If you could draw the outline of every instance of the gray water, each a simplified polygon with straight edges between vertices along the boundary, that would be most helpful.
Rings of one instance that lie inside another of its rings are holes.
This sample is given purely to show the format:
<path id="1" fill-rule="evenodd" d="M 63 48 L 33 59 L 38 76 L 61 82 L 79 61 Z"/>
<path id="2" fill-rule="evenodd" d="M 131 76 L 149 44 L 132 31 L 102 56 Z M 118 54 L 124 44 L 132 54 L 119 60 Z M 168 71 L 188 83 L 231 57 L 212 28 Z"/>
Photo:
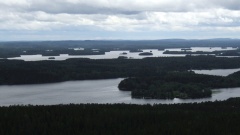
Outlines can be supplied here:
<path id="1" fill-rule="evenodd" d="M 138 104 L 163 104 L 186 103 L 201 102 L 210 101 L 221 100 L 225 100 L 231 97 L 240 97 L 240 88 L 222 89 L 212 90 L 214 91 L 211 98 L 195 99 L 180 99 L 176 98 L 172 100 L 165 100 L 143 99 L 131 99 L 131 92 L 127 92 L 121 91 L 117 88 L 118 85 L 122 79 L 105 79 L 103 80 L 97 80 L 75 81 L 71 81 L 59 83 L 44 84 L 24 85 L 0 86 L 0 106 L 19 105 L 25 105 L 29 104 L 36 105 L 46 105 L 63 104 L 76 103 L 74 104 L 83 103 L 111 103 L 111 104 L 115 103 Z"/>
<path id="2" fill-rule="evenodd" d="M 130 50 L 122 50 L 106 52 L 104 55 L 76 55 L 60 54 L 60 56 L 55 56 L 54 55 L 55 59 L 49 59 L 49 56 L 43 56 L 39 54 L 35 55 L 21 55 L 20 57 L 8 58 L 9 59 L 18 59 L 26 61 L 31 61 L 50 60 L 65 60 L 71 58 L 81 58 L 100 59 L 112 59 L 117 58 L 120 56 L 125 56 L 129 58 L 130 59 L 140 59 L 148 57 L 183 57 L 187 55 L 185 54 L 163 54 L 163 52 L 167 50 L 172 51 L 183 51 L 182 48 L 173 48 L 169 49 L 162 50 L 152 49 L 144 49 L 143 52 L 150 52 L 150 51 L 154 54 L 150 56 L 141 56 L 140 57 L 139 52 L 134 52 L 132 53 L 128 51 Z M 207 47 L 191 47 L 192 50 L 187 50 L 191 52 L 201 51 L 208 52 L 226 50 L 236 50 L 237 48 L 228 47 L 224 49 L 220 47 L 211 47 L 213 48 Z M 75 49 L 76 51 L 80 51 L 85 49 L 83 48 L 72 48 Z M 123 51 L 124 52 L 128 53 L 126 55 L 122 55 Z M 93 49 L 93 51 L 99 50 L 97 49 Z"/>
<path id="3" fill-rule="evenodd" d="M 198 74 L 203 74 L 212 75 L 223 76 L 227 76 L 235 72 L 240 71 L 240 68 L 236 68 L 238 69 L 219 69 L 205 70 L 191 70 Z"/>

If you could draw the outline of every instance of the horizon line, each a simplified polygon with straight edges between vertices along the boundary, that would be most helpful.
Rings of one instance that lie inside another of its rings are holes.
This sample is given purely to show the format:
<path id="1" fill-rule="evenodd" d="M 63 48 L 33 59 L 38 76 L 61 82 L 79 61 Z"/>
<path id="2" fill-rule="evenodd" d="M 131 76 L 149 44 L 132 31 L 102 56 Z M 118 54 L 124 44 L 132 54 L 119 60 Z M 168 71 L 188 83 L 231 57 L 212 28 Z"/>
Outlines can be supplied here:
<path id="1" fill-rule="evenodd" d="M 240 40 L 240 38 L 210 38 L 198 39 L 194 39 L 178 38 L 166 38 L 162 39 L 78 39 L 80 40 L 75 39 L 57 40 L 52 39 L 54 40 L 9 40 L 3 41 L 5 40 L 0 41 L 1 42 L 56 42 L 63 41 L 61 42 L 66 41 L 156 41 L 160 40 L 158 41 L 165 40 Z"/>

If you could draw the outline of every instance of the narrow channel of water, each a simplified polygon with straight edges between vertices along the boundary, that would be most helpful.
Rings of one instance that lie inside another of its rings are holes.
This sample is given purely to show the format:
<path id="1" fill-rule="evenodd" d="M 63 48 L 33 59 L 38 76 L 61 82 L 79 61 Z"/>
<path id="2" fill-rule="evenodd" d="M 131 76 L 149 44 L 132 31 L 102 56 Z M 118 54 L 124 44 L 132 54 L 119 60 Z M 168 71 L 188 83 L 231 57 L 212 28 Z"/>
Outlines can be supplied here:
<path id="1" fill-rule="evenodd" d="M 200 102 L 220 100 L 225 100 L 232 97 L 240 97 L 240 88 L 220 89 L 214 90 L 213 94 L 211 98 L 195 99 L 189 99 L 185 100 L 176 98 L 172 100 L 166 100 L 144 99 L 132 99 L 130 92 L 119 91 L 118 86 L 119 82 L 123 79 L 105 79 L 103 80 L 95 80 L 75 81 L 71 81 L 59 83 L 44 84 L 24 85 L 0 86 L 0 106 L 6 106 L 20 104 L 28 105 L 26 104 L 41 105 L 68 104 L 71 103 L 79 104 L 80 103 L 111 103 L 111 104 L 115 103 L 138 104 L 164 104 L 183 103 L 187 103 Z"/>
<path id="2" fill-rule="evenodd" d="M 197 74 L 203 74 L 212 75 L 223 76 L 227 76 L 234 73 L 235 72 L 240 71 L 240 68 L 236 68 L 238 69 L 219 69 L 205 70 L 191 70 L 193 71 Z"/>

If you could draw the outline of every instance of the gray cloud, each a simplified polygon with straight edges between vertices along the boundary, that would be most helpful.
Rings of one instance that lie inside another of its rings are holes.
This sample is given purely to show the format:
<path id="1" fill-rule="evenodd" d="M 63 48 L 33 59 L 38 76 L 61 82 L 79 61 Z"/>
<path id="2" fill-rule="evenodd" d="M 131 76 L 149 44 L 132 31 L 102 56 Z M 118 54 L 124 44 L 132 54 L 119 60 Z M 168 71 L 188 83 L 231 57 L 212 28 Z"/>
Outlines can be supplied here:
<path id="1" fill-rule="evenodd" d="M 28 12 L 41 11 L 48 13 L 55 14 L 59 13 L 78 14 L 135 14 L 148 11 L 149 12 L 187 12 L 203 10 L 215 8 L 222 8 L 232 10 L 240 10 L 240 1 L 238 0 L 180 0 L 38 0 L 40 1 L 34 0 L 19 0 L 17 3 L 17 0 L 9 0 L 5 2 L 0 2 L 1 8 L 7 7 L 8 9 Z"/>
<path id="2" fill-rule="evenodd" d="M 53 31 L 57 30 L 62 31 L 100 31 L 123 32 L 121 31 L 130 32 L 157 32 L 164 31 L 177 32 L 187 31 L 185 32 L 198 31 L 219 31 L 224 32 L 228 31 L 240 32 L 240 0 L 157 0 L 7 0 L 5 1 L 0 1 L 0 31 L 24 30 L 29 31 Z"/>
<path id="3" fill-rule="evenodd" d="M 153 11 L 162 12 L 184 12 L 194 10 L 200 8 L 204 8 L 207 6 L 200 5 L 196 5 L 196 3 L 189 3 L 185 4 L 181 2 L 156 2 L 152 0 L 152 2 L 148 0 L 129 1 L 123 0 L 125 1 L 104 0 L 98 2 L 95 0 L 88 0 L 87 2 L 81 1 L 75 3 L 51 1 L 48 6 L 46 3 L 32 3 L 32 4 L 31 8 L 26 9 L 32 11 L 43 11 L 49 13 L 55 13 L 86 14 L 135 14 L 148 11 L 153 12 Z M 195 7 L 198 6 L 200 7 Z"/>
<path id="4" fill-rule="evenodd" d="M 212 0 L 212 4 L 215 5 L 216 5 L 222 8 L 232 10 L 240 10 L 240 1 L 238 0 Z"/>

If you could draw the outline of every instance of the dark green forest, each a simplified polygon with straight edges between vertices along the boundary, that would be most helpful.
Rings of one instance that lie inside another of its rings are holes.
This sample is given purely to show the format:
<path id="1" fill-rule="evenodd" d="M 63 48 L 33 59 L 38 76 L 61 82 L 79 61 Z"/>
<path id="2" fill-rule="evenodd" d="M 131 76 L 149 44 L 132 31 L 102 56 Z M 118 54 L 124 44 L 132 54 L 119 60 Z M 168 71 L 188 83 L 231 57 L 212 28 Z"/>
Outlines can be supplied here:
<path id="1" fill-rule="evenodd" d="M 67 105 L 57 105 L 45 106 L 41 105 L 35 106 L 30 105 L 28 106 L 20 106 L 0 107 L 0 135 L 18 135 L 22 134 L 29 135 L 27 134 L 36 135 L 71 135 L 75 134 L 90 135 L 125 135 L 129 134 L 134 135 L 188 135 L 239 135 L 240 131 L 240 98 L 233 98 L 226 101 L 220 101 L 200 103 L 179 104 L 167 105 L 142 105 L 112 104 L 114 105 L 106 104 L 81 104 L 77 105 L 73 104 Z"/>

